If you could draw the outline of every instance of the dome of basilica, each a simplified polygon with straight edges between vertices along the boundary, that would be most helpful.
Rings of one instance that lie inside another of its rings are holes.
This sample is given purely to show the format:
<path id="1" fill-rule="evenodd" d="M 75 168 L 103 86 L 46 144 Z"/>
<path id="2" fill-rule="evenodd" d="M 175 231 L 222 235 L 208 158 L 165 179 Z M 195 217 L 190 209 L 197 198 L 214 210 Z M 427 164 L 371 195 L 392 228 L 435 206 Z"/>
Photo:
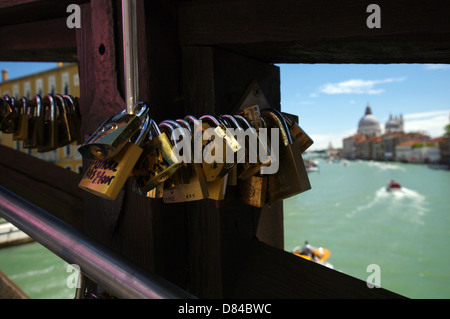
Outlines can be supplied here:
<path id="1" fill-rule="evenodd" d="M 361 134 L 369 136 L 378 136 L 381 134 L 380 123 L 379 121 L 372 113 L 370 106 L 368 105 L 366 109 L 365 115 L 363 117 L 360 121 L 358 127 L 358 133 Z"/>

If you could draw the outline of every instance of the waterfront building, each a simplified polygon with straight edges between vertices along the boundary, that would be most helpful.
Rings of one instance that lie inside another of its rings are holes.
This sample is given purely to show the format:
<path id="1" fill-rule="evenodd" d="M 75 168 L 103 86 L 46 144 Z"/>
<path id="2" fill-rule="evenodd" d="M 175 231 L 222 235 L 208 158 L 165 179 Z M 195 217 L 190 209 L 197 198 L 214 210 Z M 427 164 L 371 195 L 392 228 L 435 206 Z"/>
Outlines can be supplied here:
<path id="1" fill-rule="evenodd" d="M 78 64 L 67 64 L 59 63 L 57 68 L 52 69 L 37 73 L 14 79 L 8 79 L 8 74 L 7 70 L 2 70 L 2 80 L 0 83 L 0 96 L 8 95 L 17 99 L 24 96 L 28 99 L 32 99 L 36 93 L 42 96 L 49 94 L 69 94 L 76 98 L 80 96 L 78 69 Z M 82 173 L 82 158 L 77 150 L 79 146 L 75 144 L 67 145 L 56 150 L 39 154 L 36 149 L 24 149 L 22 141 L 14 141 L 11 134 L 4 134 L 0 132 L 0 144 L 13 148 L 17 150 L 50 162 L 62 167 L 78 173 Z"/>
<path id="2" fill-rule="evenodd" d="M 430 141 L 426 142 L 419 140 L 410 140 L 396 145 L 396 160 L 403 162 L 429 163 L 437 163 L 441 160 L 439 145 L 437 141 Z"/>
<path id="3" fill-rule="evenodd" d="M 360 159 L 392 161 L 407 158 L 411 158 L 411 154 L 415 154 L 415 161 L 425 161 L 434 162 L 437 160 L 436 147 L 432 146 L 427 146 L 423 149 L 416 146 L 414 150 L 410 149 L 407 143 L 398 148 L 396 146 L 409 141 L 414 141 L 422 143 L 430 141 L 430 137 L 421 133 L 404 133 L 404 123 L 402 115 L 396 116 L 391 115 L 385 125 L 385 131 L 382 135 L 380 123 L 376 116 L 372 112 L 371 107 L 367 105 L 364 115 L 358 123 L 357 134 L 351 136 L 343 139 L 343 157 L 349 159 Z M 400 150 L 400 154 L 396 153 Z"/>

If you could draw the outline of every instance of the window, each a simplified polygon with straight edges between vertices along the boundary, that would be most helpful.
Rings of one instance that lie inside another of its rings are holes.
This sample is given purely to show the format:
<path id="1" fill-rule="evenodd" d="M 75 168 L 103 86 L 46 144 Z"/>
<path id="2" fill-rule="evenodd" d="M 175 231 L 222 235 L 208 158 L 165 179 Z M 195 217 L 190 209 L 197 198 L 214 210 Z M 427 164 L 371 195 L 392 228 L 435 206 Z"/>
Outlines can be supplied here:
<path id="1" fill-rule="evenodd" d="M 48 79 L 48 84 L 49 92 L 47 93 L 51 94 L 55 94 L 56 92 L 56 81 L 55 76 L 49 76 Z"/>
<path id="2" fill-rule="evenodd" d="M 36 87 L 36 91 L 35 89 L 36 94 L 42 95 L 43 93 L 43 81 L 40 77 L 39 79 L 37 79 L 35 83 Z"/>
<path id="3" fill-rule="evenodd" d="M 68 72 L 64 72 L 63 74 L 62 72 L 62 89 L 64 94 L 70 94 L 70 87 L 69 74 Z"/>

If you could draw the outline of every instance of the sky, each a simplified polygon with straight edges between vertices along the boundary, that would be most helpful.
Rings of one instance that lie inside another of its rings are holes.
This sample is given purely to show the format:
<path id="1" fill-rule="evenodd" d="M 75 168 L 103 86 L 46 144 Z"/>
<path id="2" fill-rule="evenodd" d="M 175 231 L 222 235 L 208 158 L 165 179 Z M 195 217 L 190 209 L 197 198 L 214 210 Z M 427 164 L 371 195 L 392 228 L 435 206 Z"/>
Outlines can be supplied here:
<path id="1" fill-rule="evenodd" d="M 356 133 L 359 120 L 364 116 L 366 106 L 370 104 L 373 114 L 379 119 L 383 133 L 384 126 L 390 115 L 403 115 L 405 132 L 421 131 L 433 137 L 443 136 L 445 125 L 450 123 L 450 65 L 435 64 L 316 64 L 279 64 L 281 79 L 281 110 L 299 116 L 299 125 L 315 141 L 310 150 L 326 149 L 330 143 L 336 148 L 342 147 L 342 139 Z M 26 63 L 0 62 L 0 69 L 8 69 L 10 79 L 56 67 L 57 63 Z"/>
<path id="2" fill-rule="evenodd" d="M 367 104 L 371 106 L 372 113 L 379 119 L 383 134 L 385 124 L 391 114 L 394 116 L 402 114 L 404 119 L 404 131 L 409 132 L 423 131 L 433 138 L 444 135 L 444 127 L 450 123 L 450 65 L 436 64 L 431 65 L 421 64 L 371 64 L 367 65 L 353 64 L 280 64 L 281 86 L 281 109 L 286 112 L 295 114 L 299 116 L 299 124 L 306 133 L 313 139 L 314 143 L 310 150 L 327 148 L 330 143 L 336 148 L 342 147 L 342 139 L 357 133 L 358 122 L 364 115 Z"/>

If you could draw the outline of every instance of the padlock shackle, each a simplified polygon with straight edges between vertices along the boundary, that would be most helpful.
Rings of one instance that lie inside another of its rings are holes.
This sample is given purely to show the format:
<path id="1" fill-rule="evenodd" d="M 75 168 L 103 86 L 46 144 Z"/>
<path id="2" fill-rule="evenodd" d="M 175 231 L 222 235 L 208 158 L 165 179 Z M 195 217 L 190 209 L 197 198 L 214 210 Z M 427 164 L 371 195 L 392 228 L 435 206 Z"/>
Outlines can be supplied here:
<path id="1" fill-rule="evenodd" d="M 53 95 L 51 94 L 46 94 L 48 95 L 44 96 L 43 101 L 44 114 L 43 115 L 45 119 L 45 114 L 46 114 L 45 110 L 46 110 L 45 102 L 47 99 L 49 103 L 50 113 L 50 119 L 51 121 L 55 121 L 56 119 L 56 108 L 57 108 L 55 100 Z"/>
<path id="2" fill-rule="evenodd" d="M 149 115 L 146 115 L 146 117 L 140 128 L 140 130 L 139 134 L 136 139 L 133 143 L 139 146 L 142 145 L 143 142 L 145 138 L 146 137 L 148 136 L 150 129 L 150 121 L 153 119 L 150 119 Z"/>
<path id="3" fill-rule="evenodd" d="M 201 122 L 195 117 L 192 115 L 187 115 L 184 119 L 188 122 L 193 129 L 195 129 L 195 125 L 196 126 L 200 125 Z M 191 126 L 192 124 L 193 126 L 193 127 Z"/>
<path id="4" fill-rule="evenodd" d="M 36 117 L 41 117 L 43 114 L 43 101 L 41 95 L 37 94 L 35 95 L 36 105 L 34 115 L 35 113 Z"/>
<path id="5" fill-rule="evenodd" d="M 168 129 L 170 132 L 170 139 L 173 143 L 174 146 L 178 145 L 178 141 L 174 138 L 173 133 L 173 132 L 175 129 L 174 125 L 170 123 L 166 120 L 160 123 L 159 122 L 159 127 L 161 130 Z"/>
<path id="6" fill-rule="evenodd" d="M 21 115 L 26 113 L 28 99 L 24 96 L 23 95 L 20 99 L 21 105 L 17 105 L 18 109 L 16 110 L 18 114 L 22 114 Z"/>
<path id="7" fill-rule="evenodd" d="M 199 118 L 201 121 L 206 120 L 208 122 L 213 124 L 217 126 L 220 126 L 221 122 L 219 119 L 212 115 L 206 114 L 208 115 L 204 115 Z"/>
<path id="8" fill-rule="evenodd" d="M 149 126 L 151 127 L 149 131 L 150 133 L 149 133 L 152 140 L 155 136 L 151 133 L 151 130 L 152 128 L 156 134 L 156 136 L 161 135 L 162 133 L 158 125 L 153 118 L 150 118 L 150 121 Z"/>
<path id="9" fill-rule="evenodd" d="M 192 130 L 190 124 L 184 119 L 178 119 L 175 121 L 184 127 L 184 128 L 188 130 L 190 134 L 192 134 Z"/>
<path id="10" fill-rule="evenodd" d="M 59 115 L 66 114 L 68 114 L 67 109 L 68 108 L 66 100 L 59 94 L 54 95 L 54 97 L 61 102 L 59 106 L 57 102 L 56 105 L 61 107 L 59 109 Z"/>
<path id="11" fill-rule="evenodd" d="M 232 115 L 226 114 L 224 115 L 222 115 L 219 117 L 223 119 L 236 129 L 243 129 L 241 125 L 239 123 Z"/>
<path id="12" fill-rule="evenodd" d="M 159 124 L 163 123 L 167 123 L 171 124 L 174 128 L 173 131 L 176 128 L 180 129 L 183 137 L 183 140 L 189 141 L 190 134 L 190 130 L 189 133 L 188 135 L 188 133 L 184 127 L 179 123 L 177 121 L 170 119 L 168 119 L 163 121 Z"/>
<path id="13" fill-rule="evenodd" d="M 289 131 L 288 126 L 284 118 L 281 113 L 277 110 L 273 109 L 263 109 L 260 114 L 264 117 L 273 121 L 281 131 L 281 135 L 285 145 L 292 144 L 293 144 L 292 138 Z"/>

